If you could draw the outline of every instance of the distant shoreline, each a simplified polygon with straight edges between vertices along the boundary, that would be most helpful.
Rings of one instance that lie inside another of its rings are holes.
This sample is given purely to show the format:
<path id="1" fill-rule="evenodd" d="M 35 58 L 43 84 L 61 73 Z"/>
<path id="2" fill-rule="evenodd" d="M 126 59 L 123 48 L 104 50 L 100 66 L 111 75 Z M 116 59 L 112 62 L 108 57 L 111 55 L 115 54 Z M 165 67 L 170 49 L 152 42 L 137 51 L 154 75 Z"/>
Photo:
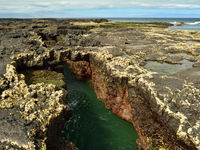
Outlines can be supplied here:
<path id="1" fill-rule="evenodd" d="M 170 26 L 169 29 L 176 30 L 189 30 L 200 31 L 200 18 L 168 18 L 170 17 L 162 18 L 156 18 L 152 17 L 146 18 L 148 17 L 140 18 L 136 17 L 132 18 L 128 17 L 129 18 L 122 18 L 118 17 L 104 18 L 98 17 L 96 18 L 0 18 L 0 22 L 2 20 L 19 20 L 17 21 L 23 20 L 21 21 L 28 20 L 38 19 L 47 20 L 62 20 L 81 21 L 83 22 L 88 21 L 101 22 L 103 19 L 103 21 L 116 22 L 136 22 L 145 23 L 150 22 L 165 23 L 169 23 L 174 25 L 175 26 Z"/>

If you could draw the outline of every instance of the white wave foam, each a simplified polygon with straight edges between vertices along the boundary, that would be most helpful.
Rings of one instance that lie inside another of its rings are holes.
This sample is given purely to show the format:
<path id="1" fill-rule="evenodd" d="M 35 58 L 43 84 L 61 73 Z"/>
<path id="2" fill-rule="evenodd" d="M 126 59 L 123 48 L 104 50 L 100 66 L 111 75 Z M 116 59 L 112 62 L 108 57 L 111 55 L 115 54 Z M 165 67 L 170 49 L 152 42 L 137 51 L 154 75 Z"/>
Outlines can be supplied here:
<path id="1" fill-rule="evenodd" d="M 179 24 L 179 22 L 175 22 L 177 21 L 173 22 L 170 22 L 170 23 L 175 25 Z"/>
<path id="2" fill-rule="evenodd" d="M 200 21 L 196 21 L 198 22 L 188 23 L 184 23 L 187 25 L 196 25 L 200 24 Z"/>

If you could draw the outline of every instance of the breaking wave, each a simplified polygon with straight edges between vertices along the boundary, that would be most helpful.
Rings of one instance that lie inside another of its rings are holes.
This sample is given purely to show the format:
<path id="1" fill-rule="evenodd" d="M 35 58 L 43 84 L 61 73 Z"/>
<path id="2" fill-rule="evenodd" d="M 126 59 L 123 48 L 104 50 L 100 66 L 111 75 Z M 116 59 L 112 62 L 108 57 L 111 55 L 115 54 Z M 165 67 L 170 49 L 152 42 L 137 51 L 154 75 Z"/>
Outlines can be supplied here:
<path id="1" fill-rule="evenodd" d="M 196 25 L 200 24 L 200 21 L 196 21 L 196 22 L 189 23 L 185 23 L 185 24 L 190 25 Z"/>
<path id="2" fill-rule="evenodd" d="M 186 25 L 199 25 L 200 23 L 200 21 L 192 22 L 178 22 L 174 21 L 176 22 L 170 22 L 171 24 L 176 25 L 181 25 L 179 24 Z"/>

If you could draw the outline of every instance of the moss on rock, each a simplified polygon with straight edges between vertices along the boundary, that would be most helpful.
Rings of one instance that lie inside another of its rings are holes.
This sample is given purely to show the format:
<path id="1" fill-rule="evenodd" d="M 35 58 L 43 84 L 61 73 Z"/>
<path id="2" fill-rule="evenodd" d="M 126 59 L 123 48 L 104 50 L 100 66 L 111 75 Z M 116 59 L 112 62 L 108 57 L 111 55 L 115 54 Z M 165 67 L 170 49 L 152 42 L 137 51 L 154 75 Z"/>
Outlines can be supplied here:
<path id="1" fill-rule="evenodd" d="M 65 76 L 61 73 L 58 73 L 54 71 L 44 70 L 37 70 L 29 69 L 31 70 L 27 70 L 22 73 L 25 75 L 25 80 L 28 85 L 32 84 L 43 83 L 48 84 L 52 84 L 56 86 L 58 88 L 66 87 L 65 86 L 65 82 L 63 81 L 64 77 Z"/>

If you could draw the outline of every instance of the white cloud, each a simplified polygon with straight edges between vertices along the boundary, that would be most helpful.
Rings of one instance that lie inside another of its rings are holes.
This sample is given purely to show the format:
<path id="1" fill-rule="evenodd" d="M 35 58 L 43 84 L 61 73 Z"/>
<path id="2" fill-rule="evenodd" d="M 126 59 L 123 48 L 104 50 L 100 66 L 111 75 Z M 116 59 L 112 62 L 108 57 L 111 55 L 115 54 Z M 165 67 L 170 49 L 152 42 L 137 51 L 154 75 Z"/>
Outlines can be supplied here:
<path id="1" fill-rule="evenodd" d="M 55 11 L 62 10 L 77 9 L 81 9 L 102 8 L 200 8 L 200 0 L 97 0 L 47 0 L 0 0 L 0 14 L 7 13 L 25 13 L 29 14 L 44 11 Z"/>

